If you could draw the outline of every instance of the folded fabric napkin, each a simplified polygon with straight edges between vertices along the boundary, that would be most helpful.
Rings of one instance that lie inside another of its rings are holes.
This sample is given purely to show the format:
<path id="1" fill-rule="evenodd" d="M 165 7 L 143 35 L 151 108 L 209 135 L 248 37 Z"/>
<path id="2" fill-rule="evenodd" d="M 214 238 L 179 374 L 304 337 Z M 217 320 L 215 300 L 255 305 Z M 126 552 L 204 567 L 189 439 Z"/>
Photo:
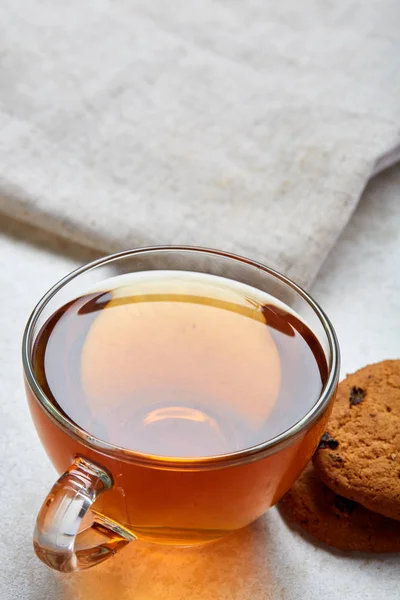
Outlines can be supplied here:
<path id="1" fill-rule="evenodd" d="M 398 31 L 400 8 L 399 0 L 302 0 L 246 0 L 198 0 L 188 1 L 104 0 L 16 0 L 0 6 L 0 211 L 106 252 L 141 245 L 170 243 L 206 245 L 234 251 L 260 260 L 284 272 L 302 284 L 308 286 L 355 207 L 366 182 L 376 167 L 395 158 L 385 154 L 398 144 L 400 45 Z"/>

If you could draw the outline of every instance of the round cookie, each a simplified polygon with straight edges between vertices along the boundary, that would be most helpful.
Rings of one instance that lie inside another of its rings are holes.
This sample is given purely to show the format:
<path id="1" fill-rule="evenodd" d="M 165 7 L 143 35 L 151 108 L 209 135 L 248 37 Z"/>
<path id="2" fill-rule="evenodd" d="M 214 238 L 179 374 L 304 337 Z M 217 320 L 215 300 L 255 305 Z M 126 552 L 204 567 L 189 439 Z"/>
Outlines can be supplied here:
<path id="1" fill-rule="evenodd" d="M 322 542 L 339 549 L 366 552 L 400 552 L 400 523 L 372 512 L 352 501 L 335 494 L 320 481 L 311 462 L 300 477 L 278 504 L 282 516 L 291 524 L 295 524 Z"/>
<path id="2" fill-rule="evenodd" d="M 400 520 L 400 360 L 388 360 L 380 363 L 369 365 L 350 375 L 339 385 L 336 399 L 323 437 L 313 459 L 314 465 L 321 480 L 336 493 L 361 504 L 368 509 L 394 519 Z"/>

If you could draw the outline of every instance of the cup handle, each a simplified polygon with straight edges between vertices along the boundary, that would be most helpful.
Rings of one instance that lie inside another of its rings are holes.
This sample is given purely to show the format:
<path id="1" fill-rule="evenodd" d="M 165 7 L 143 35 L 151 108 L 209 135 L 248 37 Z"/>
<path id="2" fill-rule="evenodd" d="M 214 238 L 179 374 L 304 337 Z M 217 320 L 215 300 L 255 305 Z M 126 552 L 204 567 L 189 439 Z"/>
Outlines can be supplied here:
<path id="1" fill-rule="evenodd" d="M 111 476 L 103 469 L 79 456 L 74 463 L 56 482 L 43 504 L 38 515 L 33 540 L 34 548 L 37 555 L 46 565 L 58 571 L 69 572 L 85 569 L 100 563 L 109 558 L 135 538 L 133 534 L 116 522 L 100 514 L 88 512 L 91 506 L 98 496 L 112 487 L 113 483 Z M 90 515 L 92 523 L 85 529 L 81 529 Z"/>

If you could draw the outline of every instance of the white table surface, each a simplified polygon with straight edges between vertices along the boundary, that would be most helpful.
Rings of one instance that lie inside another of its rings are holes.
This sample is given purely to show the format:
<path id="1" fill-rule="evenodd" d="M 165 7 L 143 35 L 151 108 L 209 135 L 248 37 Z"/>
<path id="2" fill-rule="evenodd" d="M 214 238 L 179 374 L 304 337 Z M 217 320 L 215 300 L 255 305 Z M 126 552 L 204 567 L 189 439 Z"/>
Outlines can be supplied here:
<path id="1" fill-rule="evenodd" d="M 1 457 L 0 478 L 0 559 L 0 600 L 114 600 L 192 599 L 245 600 L 275 599 L 338 600 L 391 600 L 400 598 L 400 555 L 353 555 L 332 551 L 314 544 L 289 530 L 274 509 L 249 528 L 221 542 L 195 550 L 167 549 L 136 542 L 111 561 L 89 571 L 74 575 L 64 576 L 51 572 L 35 558 L 31 544 L 32 529 L 38 508 L 55 479 L 55 473 L 40 445 L 30 418 L 23 391 L 20 360 L 20 342 L 24 324 L 33 305 L 51 284 L 76 266 L 93 258 L 96 254 L 84 249 L 71 247 L 37 231 L 1 218 L 0 261 L 1 293 L 0 430 Z M 400 356 L 400 167 L 382 175 L 369 186 L 354 216 L 329 257 L 312 289 L 312 293 L 328 313 L 338 333 L 343 355 L 343 375 L 371 362 Z"/>

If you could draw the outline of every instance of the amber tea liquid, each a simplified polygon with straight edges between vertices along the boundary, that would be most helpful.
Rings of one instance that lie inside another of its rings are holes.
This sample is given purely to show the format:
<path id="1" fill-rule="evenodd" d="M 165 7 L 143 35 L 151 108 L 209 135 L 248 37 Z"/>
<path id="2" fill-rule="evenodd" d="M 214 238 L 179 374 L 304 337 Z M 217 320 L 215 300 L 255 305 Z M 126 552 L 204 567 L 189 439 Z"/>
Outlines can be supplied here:
<path id="1" fill-rule="evenodd" d="M 304 416 L 317 401 L 327 376 L 325 355 L 318 340 L 306 324 L 290 309 L 270 296 L 249 286 L 220 277 L 182 271 L 154 271 L 117 277 L 71 301 L 54 313 L 37 335 L 33 359 L 36 378 L 50 400 L 72 421 L 92 435 L 115 446 L 159 457 L 187 459 L 232 453 L 260 444 L 285 431 Z M 138 536 L 157 541 L 167 538 L 169 543 L 193 543 L 217 537 L 259 516 L 290 477 L 291 461 L 302 460 L 301 442 L 297 447 L 276 455 L 287 461 L 286 472 L 272 457 L 251 465 L 194 474 L 147 468 L 107 459 L 105 465 L 114 475 L 115 489 L 100 497 L 94 507 L 129 527 Z M 49 430 L 44 423 L 42 438 L 58 469 L 65 468 L 62 457 L 53 459 L 59 445 L 67 443 L 54 425 Z M 88 453 L 77 441 L 68 440 L 70 456 Z M 231 494 L 244 497 L 234 509 L 228 506 Z M 216 495 L 225 506 L 223 514 L 214 507 Z M 117 483 L 122 476 L 124 489 Z M 105 463 L 101 455 L 94 460 Z"/>

